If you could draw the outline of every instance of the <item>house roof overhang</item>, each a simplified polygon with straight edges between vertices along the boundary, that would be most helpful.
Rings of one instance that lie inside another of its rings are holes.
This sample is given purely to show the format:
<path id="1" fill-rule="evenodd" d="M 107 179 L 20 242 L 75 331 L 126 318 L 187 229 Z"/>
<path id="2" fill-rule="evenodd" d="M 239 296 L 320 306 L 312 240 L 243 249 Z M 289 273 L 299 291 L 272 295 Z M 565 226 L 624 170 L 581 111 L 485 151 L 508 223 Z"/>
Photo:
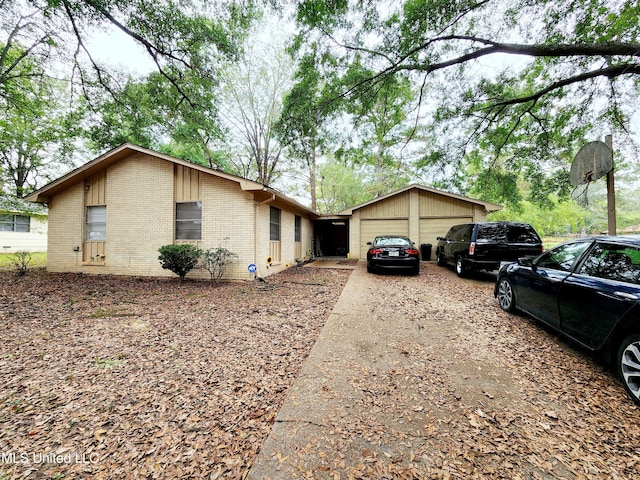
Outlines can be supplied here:
<path id="1" fill-rule="evenodd" d="M 383 196 L 374 199 L 356 206 L 353 206 L 338 213 L 341 215 L 352 215 L 354 211 L 406 192 L 415 189 L 447 197 L 474 204 L 483 207 L 486 213 L 490 213 L 501 210 L 503 207 L 497 204 L 460 195 L 417 184 L 413 184 L 406 187 Z"/>
<path id="2" fill-rule="evenodd" d="M 260 183 L 197 164 L 129 143 L 125 143 L 84 164 L 44 186 L 27 196 L 25 200 L 38 203 L 48 203 L 54 195 L 122 160 L 133 154 L 138 153 L 147 155 L 179 165 L 185 166 L 205 173 L 237 183 L 242 190 L 254 193 L 254 200 L 259 203 L 272 203 L 277 206 L 285 206 L 291 210 L 315 219 L 319 217 L 318 213 L 275 190 Z"/>

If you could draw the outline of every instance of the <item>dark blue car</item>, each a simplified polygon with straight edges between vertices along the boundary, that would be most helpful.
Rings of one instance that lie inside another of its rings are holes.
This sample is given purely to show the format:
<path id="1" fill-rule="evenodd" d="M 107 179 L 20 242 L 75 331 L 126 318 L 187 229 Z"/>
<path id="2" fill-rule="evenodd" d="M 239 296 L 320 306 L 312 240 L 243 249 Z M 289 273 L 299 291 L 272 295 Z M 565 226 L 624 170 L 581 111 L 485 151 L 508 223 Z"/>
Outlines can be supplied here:
<path id="1" fill-rule="evenodd" d="M 536 318 L 591 351 L 603 353 L 605 359 L 614 364 L 627 391 L 636 404 L 640 405 L 640 237 L 626 236 L 603 236 L 575 240 L 564 243 L 536 257 L 522 258 L 517 262 L 503 266 L 499 271 L 494 292 L 502 309 L 508 312 L 519 310 Z"/>

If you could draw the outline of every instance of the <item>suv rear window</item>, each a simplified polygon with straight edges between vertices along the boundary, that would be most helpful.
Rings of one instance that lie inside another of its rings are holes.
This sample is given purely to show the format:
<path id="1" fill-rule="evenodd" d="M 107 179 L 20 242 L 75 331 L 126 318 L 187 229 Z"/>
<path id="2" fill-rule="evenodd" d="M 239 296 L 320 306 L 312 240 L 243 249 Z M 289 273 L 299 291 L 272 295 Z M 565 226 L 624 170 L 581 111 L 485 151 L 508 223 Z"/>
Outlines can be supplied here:
<path id="1" fill-rule="evenodd" d="M 487 223 L 483 224 L 478 224 L 477 237 L 477 241 L 482 242 L 489 242 L 493 243 L 500 242 L 505 242 L 506 238 L 504 224 L 498 223 Z"/>
<path id="2" fill-rule="evenodd" d="M 511 243 L 540 243 L 540 239 L 534 230 L 528 225 L 507 225 L 507 241 Z"/>
<path id="3" fill-rule="evenodd" d="M 477 242 L 498 243 L 542 243 L 534 229 L 529 224 L 480 223 L 478 225 L 477 238 Z"/>

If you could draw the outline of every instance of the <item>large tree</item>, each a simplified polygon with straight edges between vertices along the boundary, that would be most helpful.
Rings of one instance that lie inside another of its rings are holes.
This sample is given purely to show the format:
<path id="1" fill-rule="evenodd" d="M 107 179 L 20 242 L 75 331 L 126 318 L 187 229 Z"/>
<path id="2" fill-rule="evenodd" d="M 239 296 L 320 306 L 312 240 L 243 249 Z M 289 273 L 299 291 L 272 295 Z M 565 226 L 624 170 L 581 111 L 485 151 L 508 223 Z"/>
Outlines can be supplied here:
<path id="1" fill-rule="evenodd" d="M 28 193 L 46 181 L 61 173 L 61 168 L 68 168 L 72 163 L 73 140 L 77 132 L 75 111 L 71 109 L 65 101 L 68 97 L 68 90 L 64 83 L 41 76 L 43 59 L 37 57 L 22 60 L 11 68 L 10 80 L 3 85 L 0 101 L 0 190 L 4 189 L 9 194 L 20 197 Z M 13 43 L 10 49 L 5 49 L 6 58 L 13 59 L 23 58 L 24 51 Z"/>
<path id="2" fill-rule="evenodd" d="M 230 0 L 211 2 L 196 2 L 189 0 L 163 0 L 151 2 L 144 0 L 112 0 L 108 2 L 97 0 L 0 0 L 2 27 L 1 32 L 6 39 L 5 44 L 20 43 L 24 48 L 24 55 L 12 62 L 4 62 L 0 56 L 0 84 L 10 80 L 16 65 L 34 56 L 54 56 L 61 66 L 67 65 L 73 68 L 73 79 L 87 97 L 91 98 L 94 86 L 117 95 L 119 87 L 118 79 L 110 66 L 104 65 L 91 49 L 90 40 L 97 30 L 112 27 L 119 30 L 141 46 L 153 61 L 159 74 L 172 84 L 178 100 L 197 106 L 197 102 L 189 94 L 190 72 L 196 72 L 200 75 L 215 75 L 221 61 L 237 54 L 245 30 L 256 13 L 252 0 Z"/>
<path id="3" fill-rule="evenodd" d="M 284 98 L 290 88 L 294 69 L 291 60 L 284 50 L 284 38 L 275 30 L 276 26 L 264 23 L 256 26 L 245 47 L 241 58 L 225 70 L 224 79 L 218 100 L 220 112 L 226 131 L 226 149 L 236 173 L 269 186 L 281 176 L 283 146 L 276 135 L 275 126 L 281 114 Z"/>
<path id="4" fill-rule="evenodd" d="M 296 179 L 301 180 L 307 185 L 307 193 L 310 199 L 310 205 L 313 210 L 318 209 L 318 184 L 317 180 L 319 159 L 323 155 L 330 135 L 325 127 L 331 112 L 326 103 L 327 93 L 324 88 L 325 82 L 316 69 L 314 55 L 310 54 L 300 60 L 297 72 L 294 79 L 295 83 L 284 100 L 284 104 L 281 115 L 276 124 L 275 129 L 281 141 L 286 147 L 287 154 L 291 161 L 291 167 L 297 172 Z"/>
<path id="5" fill-rule="evenodd" d="M 500 165 L 508 172 L 528 171 L 532 176 L 542 168 L 554 170 L 571 158 L 578 143 L 588 136 L 598 137 L 612 129 L 624 133 L 628 130 L 630 117 L 637 111 L 638 79 L 640 72 L 639 10 L 636 1 L 626 0 L 464 0 L 408 0 L 400 2 L 346 1 L 318 2 L 314 0 L 299 1 L 297 20 L 303 28 L 298 44 L 303 55 L 310 43 L 323 48 L 323 61 L 317 68 L 330 70 L 345 78 L 351 64 L 358 63 L 373 73 L 346 86 L 341 92 L 342 98 L 375 96 L 389 77 L 407 78 L 419 88 L 418 105 L 431 112 L 438 125 L 433 134 L 440 141 L 427 151 L 419 167 L 439 169 L 443 179 L 455 177 L 467 168 L 466 161 L 470 153 L 483 156 L 482 171 Z M 456 181 L 464 189 L 464 182 Z"/>
<path id="6" fill-rule="evenodd" d="M 97 0 L 0 0 L 0 106 L 7 112 L 2 122 L 2 134 L 11 138 L 2 145 L 3 161 L 16 168 L 3 168 L 3 174 L 15 183 L 16 192 L 23 192 L 47 179 L 44 165 L 61 167 L 59 160 L 70 160 L 69 155 L 55 156 L 54 151 L 72 144 L 64 141 L 78 132 L 72 122 L 66 130 L 56 129 L 68 108 L 55 101 L 59 98 L 71 98 L 74 106 L 79 105 L 78 97 L 83 100 L 86 116 L 83 124 L 90 127 L 91 148 L 99 150 L 127 141 L 157 148 L 170 141 L 169 150 L 192 156 L 209 166 L 217 166 L 209 144 L 219 132 L 212 97 L 223 65 L 238 56 L 246 30 L 257 12 L 253 0 L 228 0 L 209 3 L 186 0 L 115 0 L 108 2 Z M 133 79 L 101 60 L 92 49 L 91 40 L 96 31 L 106 28 L 116 28 L 144 48 L 157 70 L 145 79 Z M 45 91 L 59 80 L 66 81 L 70 87 L 63 96 L 52 96 Z"/>

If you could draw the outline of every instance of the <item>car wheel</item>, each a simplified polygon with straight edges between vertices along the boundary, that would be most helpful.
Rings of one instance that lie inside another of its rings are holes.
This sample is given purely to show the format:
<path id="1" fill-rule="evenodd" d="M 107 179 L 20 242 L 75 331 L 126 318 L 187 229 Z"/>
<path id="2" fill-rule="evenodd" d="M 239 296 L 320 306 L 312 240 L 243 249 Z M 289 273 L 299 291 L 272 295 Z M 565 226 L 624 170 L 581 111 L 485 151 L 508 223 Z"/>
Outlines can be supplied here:
<path id="1" fill-rule="evenodd" d="M 466 273 L 466 269 L 463 261 L 463 257 L 461 256 L 457 256 L 459 257 L 456 257 L 455 265 L 455 269 L 456 273 L 459 277 L 464 277 Z"/>
<path id="2" fill-rule="evenodd" d="M 373 265 L 369 263 L 367 263 L 367 272 L 370 273 L 374 273 L 375 270 Z"/>
<path id="3" fill-rule="evenodd" d="M 447 265 L 446 259 L 443 254 L 438 254 L 437 257 L 437 265 L 441 267 L 446 267 Z"/>
<path id="4" fill-rule="evenodd" d="M 640 334 L 635 334 L 625 338 L 620 345 L 617 356 L 617 369 L 624 386 L 628 394 L 637 405 L 640 405 Z"/>
<path id="5" fill-rule="evenodd" d="M 509 312 L 513 312 L 516 310 L 515 303 L 515 296 L 513 288 L 511 282 L 506 278 L 502 278 L 499 282 L 497 289 L 497 297 L 500 306 L 504 311 Z"/>

